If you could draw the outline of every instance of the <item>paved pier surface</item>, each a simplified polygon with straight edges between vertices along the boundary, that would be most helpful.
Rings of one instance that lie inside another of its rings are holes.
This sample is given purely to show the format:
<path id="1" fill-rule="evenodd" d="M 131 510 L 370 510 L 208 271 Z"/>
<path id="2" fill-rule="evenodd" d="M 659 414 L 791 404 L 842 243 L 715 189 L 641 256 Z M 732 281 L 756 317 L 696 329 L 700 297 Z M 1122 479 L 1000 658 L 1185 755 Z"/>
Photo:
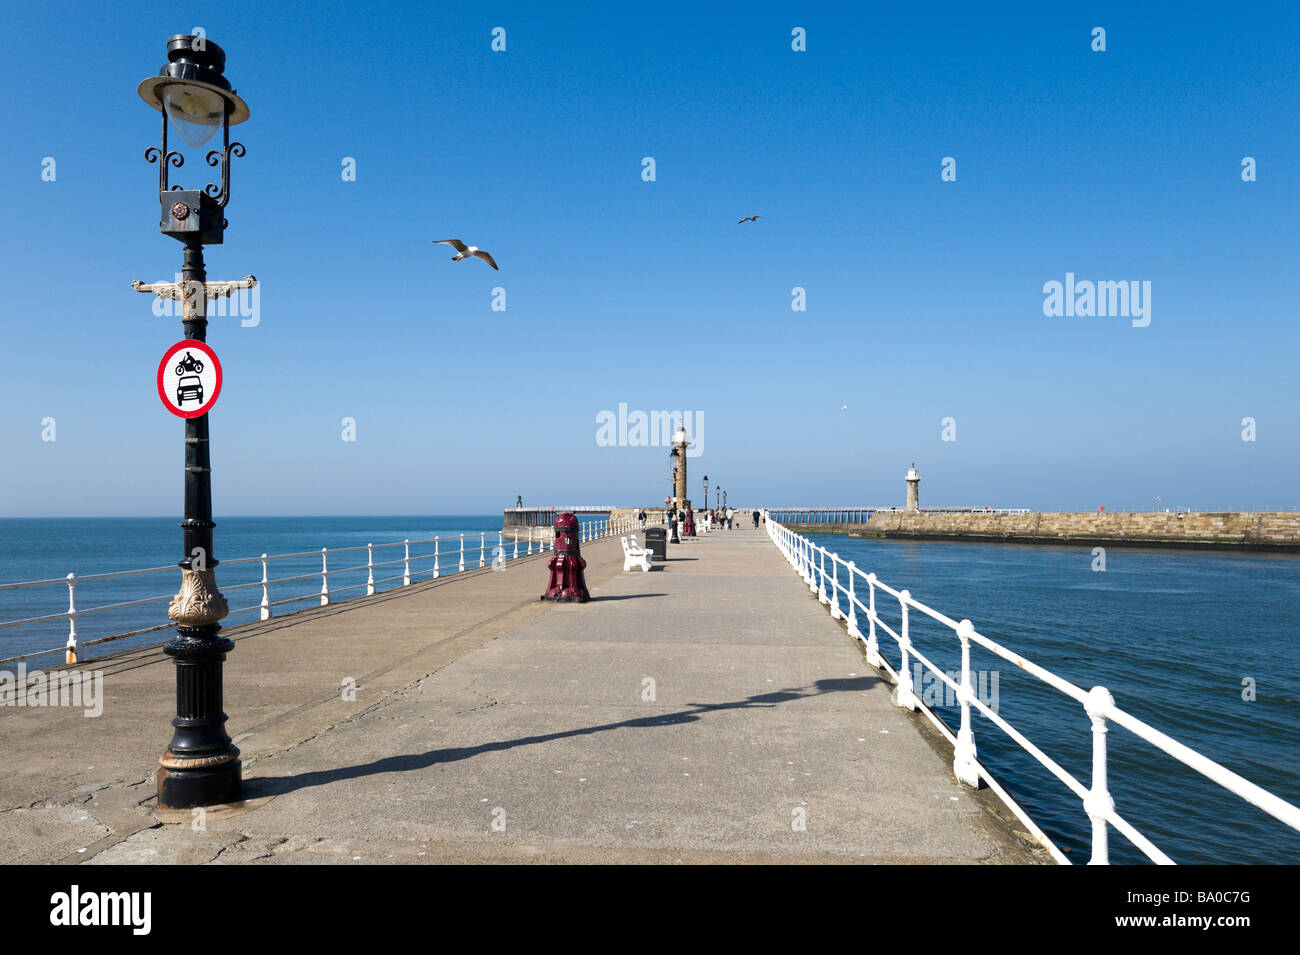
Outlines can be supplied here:
<path id="1" fill-rule="evenodd" d="M 501 572 L 476 571 L 226 631 L 237 643 L 225 666 L 229 729 L 244 754 L 246 802 L 203 817 L 154 812 L 155 764 L 169 737 L 174 693 L 173 664 L 157 649 L 128 652 L 102 662 L 107 700 L 99 719 L 66 709 L 1 709 L 0 740 L 6 770 L 0 782 L 0 862 L 362 863 L 459 861 L 626 862 L 907 862 L 1020 863 L 1049 861 L 986 790 L 974 794 L 953 780 L 947 747 L 921 719 L 891 706 L 888 689 L 762 533 L 737 528 L 673 546 L 662 569 L 624 574 L 618 540 L 586 545 L 591 604 L 544 604 L 545 558 L 522 559 Z M 358 685 L 355 702 L 344 699 L 339 687 L 349 677 Z"/>

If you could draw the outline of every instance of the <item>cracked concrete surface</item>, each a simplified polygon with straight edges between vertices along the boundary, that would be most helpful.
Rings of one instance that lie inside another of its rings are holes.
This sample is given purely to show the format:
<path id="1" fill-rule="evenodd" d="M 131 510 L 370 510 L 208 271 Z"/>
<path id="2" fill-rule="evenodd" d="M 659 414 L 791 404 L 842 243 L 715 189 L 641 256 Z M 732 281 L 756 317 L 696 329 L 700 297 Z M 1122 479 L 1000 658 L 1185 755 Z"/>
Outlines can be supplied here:
<path id="1" fill-rule="evenodd" d="M 9 770 L 0 782 L 0 862 L 94 863 L 653 862 L 1048 862 L 987 792 L 973 793 L 954 782 L 944 747 L 919 718 L 890 706 L 886 686 L 760 532 L 721 532 L 670 548 L 670 561 L 650 574 L 624 573 L 616 539 L 584 548 L 594 600 L 587 605 L 544 604 L 545 558 L 523 559 L 504 572 L 475 571 L 226 631 L 237 642 L 226 667 L 226 709 L 245 767 L 245 802 L 200 813 L 154 813 L 154 769 L 169 735 L 174 680 L 171 662 L 157 649 L 130 651 L 104 660 L 106 707 L 102 717 L 86 720 L 79 711 L 6 709 L 0 716 L 0 737 Z M 340 687 L 349 677 L 357 683 L 356 701 L 344 699 Z"/>

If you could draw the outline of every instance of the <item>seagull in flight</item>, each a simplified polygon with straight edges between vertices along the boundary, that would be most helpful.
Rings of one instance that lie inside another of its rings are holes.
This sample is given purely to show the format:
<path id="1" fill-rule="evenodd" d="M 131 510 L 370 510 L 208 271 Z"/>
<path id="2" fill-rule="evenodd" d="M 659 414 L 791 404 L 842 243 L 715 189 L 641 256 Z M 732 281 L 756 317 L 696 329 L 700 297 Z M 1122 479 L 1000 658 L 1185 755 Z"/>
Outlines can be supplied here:
<path id="1" fill-rule="evenodd" d="M 495 270 L 499 269 L 492 257 L 488 252 L 479 249 L 475 246 L 468 246 L 459 239 L 449 239 L 447 240 L 433 240 L 435 244 L 447 244 L 452 246 L 456 249 L 458 254 L 453 257 L 452 261 L 459 261 L 470 256 L 478 257 L 486 262 Z"/>
<path id="2" fill-rule="evenodd" d="M 755 221 L 764 216 L 758 215 L 747 217 L 739 220 L 738 224 L 742 224 L 747 221 Z"/>

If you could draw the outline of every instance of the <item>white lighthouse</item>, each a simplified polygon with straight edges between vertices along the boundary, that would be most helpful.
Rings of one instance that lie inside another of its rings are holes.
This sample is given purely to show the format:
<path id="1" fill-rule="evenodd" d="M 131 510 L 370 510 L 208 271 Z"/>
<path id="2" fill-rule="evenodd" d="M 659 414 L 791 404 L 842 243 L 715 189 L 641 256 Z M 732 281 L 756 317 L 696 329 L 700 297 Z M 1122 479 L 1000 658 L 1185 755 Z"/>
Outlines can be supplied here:
<path id="1" fill-rule="evenodd" d="M 919 485 L 921 478 L 914 462 L 905 477 L 907 488 L 907 497 L 906 510 L 910 512 L 919 512 Z"/>

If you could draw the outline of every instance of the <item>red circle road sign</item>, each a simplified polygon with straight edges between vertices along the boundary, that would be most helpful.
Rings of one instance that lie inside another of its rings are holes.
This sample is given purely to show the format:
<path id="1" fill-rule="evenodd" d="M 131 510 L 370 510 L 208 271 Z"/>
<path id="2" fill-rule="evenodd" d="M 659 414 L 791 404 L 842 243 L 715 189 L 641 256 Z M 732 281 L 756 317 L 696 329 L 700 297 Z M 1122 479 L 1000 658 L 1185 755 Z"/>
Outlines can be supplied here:
<path id="1" fill-rule="evenodd" d="M 214 351 L 206 343 L 192 339 L 187 339 L 178 342 L 169 348 L 160 362 L 157 374 L 157 385 L 159 396 L 167 410 L 178 417 L 195 418 L 207 413 L 216 402 L 222 386 L 222 372 L 220 363 Z"/>

